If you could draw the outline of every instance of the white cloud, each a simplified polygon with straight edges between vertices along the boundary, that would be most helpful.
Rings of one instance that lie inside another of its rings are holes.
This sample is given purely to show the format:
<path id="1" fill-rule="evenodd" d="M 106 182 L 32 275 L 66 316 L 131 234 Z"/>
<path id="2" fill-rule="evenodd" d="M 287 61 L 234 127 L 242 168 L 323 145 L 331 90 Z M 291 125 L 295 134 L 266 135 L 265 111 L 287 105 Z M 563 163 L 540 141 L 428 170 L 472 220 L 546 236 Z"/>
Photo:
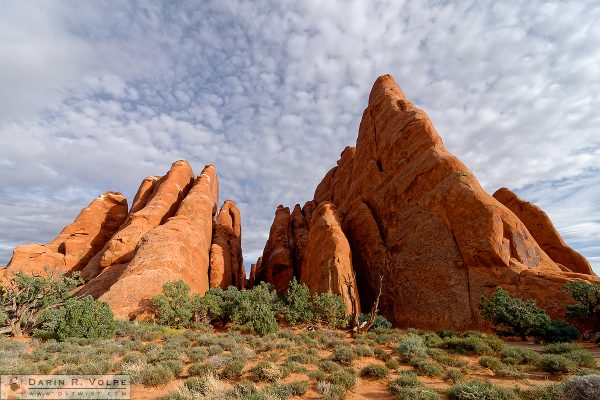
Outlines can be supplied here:
<path id="1" fill-rule="evenodd" d="M 108 3 L 49 2 L 43 7 L 22 3 L 8 4 L 0 17 L 0 137 L 1 203 L 11 205 L 0 213 L 0 229 L 6 233 L 0 243 L 0 261 L 7 261 L 9 248 L 22 241 L 47 241 L 100 191 L 121 190 L 130 200 L 143 176 L 162 174 L 174 159 L 190 159 L 197 173 L 205 163 L 214 163 L 219 170 L 222 199 L 233 198 L 243 211 L 245 261 L 252 261 L 261 253 L 276 205 L 302 203 L 312 197 L 315 186 L 347 145 L 353 145 L 371 84 L 378 75 L 392 72 L 409 98 L 428 112 L 449 149 L 471 167 L 489 192 L 506 185 L 546 208 L 569 243 L 597 262 L 600 252 L 597 241 L 600 185 L 592 185 L 600 167 L 599 106 L 600 78 L 595 71 L 600 62 L 599 8 L 591 1 L 574 3 L 513 1 L 501 2 L 347 2 L 329 1 L 239 3 L 232 1 L 165 3 Z"/>

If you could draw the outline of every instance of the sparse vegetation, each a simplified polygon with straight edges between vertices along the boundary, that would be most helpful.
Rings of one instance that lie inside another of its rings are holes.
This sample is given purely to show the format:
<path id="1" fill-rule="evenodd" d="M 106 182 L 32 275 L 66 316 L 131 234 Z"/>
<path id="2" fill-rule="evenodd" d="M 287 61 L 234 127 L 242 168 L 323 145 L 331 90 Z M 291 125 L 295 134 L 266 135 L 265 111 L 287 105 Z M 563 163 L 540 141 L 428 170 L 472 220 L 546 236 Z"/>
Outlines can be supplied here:
<path id="1" fill-rule="evenodd" d="M 575 281 L 564 283 L 564 288 L 572 297 L 576 303 L 567 307 L 568 312 L 567 316 L 571 318 L 580 318 L 586 320 L 591 320 L 594 324 L 596 332 L 600 332 L 600 284 L 586 282 L 584 281 L 577 280 Z"/>

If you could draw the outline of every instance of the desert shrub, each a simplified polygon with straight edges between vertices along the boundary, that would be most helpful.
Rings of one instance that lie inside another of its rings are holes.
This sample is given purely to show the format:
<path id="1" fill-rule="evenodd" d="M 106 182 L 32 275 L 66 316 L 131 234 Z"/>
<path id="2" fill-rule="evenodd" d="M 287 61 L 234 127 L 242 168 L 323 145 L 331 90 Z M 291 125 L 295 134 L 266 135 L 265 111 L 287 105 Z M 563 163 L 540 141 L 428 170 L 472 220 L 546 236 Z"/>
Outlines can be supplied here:
<path id="1" fill-rule="evenodd" d="M 435 391 L 426 387 L 423 383 L 419 382 L 415 373 L 411 371 L 402 371 L 397 378 L 389 384 L 389 389 L 395 396 L 397 398 L 401 400 L 439 400 L 440 398 L 439 394 Z"/>
<path id="2" fill-rule="evenodd" d="M 324 381 L 319 381 L 316 388 L 317 392 L 321 394 L 323 400 L 341 400 L 345 399 L 346 389 L 340 386 L 332 384 L 332 383 Z"/>
<path id="3" fill-rule="evenodd" d="M 200 296 L 196 294 L 190 295 L 190 286 L 182 280 L 166 282 L 163 286 L 163 293 L 152 298 L 150 302 L 154 310 L 158 322 L 163 325 L 167 325 L 175 328 L 190 327 L 199 321 Z"/>
<path id="4" fill-rule="evenodd" d="M 313 318 L 310 289 L 304 284 L 299 284 L 294 276 L 290 284 L 283 302 L 283 313 L 286 320 L 290 325 L 295 325 L 299 323 L 309 323 Z"/>
<path id="5" fill-rule="evenodd" d="M 422 337 L 414 334 L 409 334 L 404 338 L 396 345 L 395 350 L 405 361 L 418 357 L 427 357 L 427 347 Z"/>
<path id="6" fill-rule="evenodd" d="M 519 378 L 523 376 L 523 373 L 518 370 L 514 365 L 505 364 L 501 361 L 494 357 L 484 356 L 480 358 L 479 363 L 482 367 L 491 369 L 495 376 L 504 377 L 508 377 Z"/>
<path id="7" fill-rule="evenodd" d="M 600 375 L 588 375 L 586 376 L 574 376 L 568 379 L 564 384 L 564 400 L 600 400 Z"/>
<path id="8" fill-rule="evenodd" d="M 113 338 L 116 332 L 116 325 L 113 313 L 107 303 L 95 300 L 90 296 L 86 296 L 82 299 L 74 298 L 70 298 L 66 300 L 61 308 L 53 310 L 48 310 L 43 317 L 44 321 L 41 330 L 47 332 L 61 341 L 70 338 L 88 338 L 92 339 L 103 338 Z"/>
<path id="9" fill-rule="evenodd" d="M 392 328 L 392 324 L 384 317 L 380 315 L 376 315 L 373 325 L 369 328 L 369 331 L 373 331 L 377 329 L 388 329 Z M 370 316 L 371 315 L 362 313 L 358 315 L 359 325 L 359 326 L 369 321 Z"/>
<path id="10" fill-rule="evenodd" d="M 356 385 L 357 379 L 355 370 L 351 368 L 345 368 L 333 372 L 327 377 L 327 381 L 337 386 L 343 387 L 344 389 L 348 389 L 352 388 Z"/>
<path id="11" fill-rule="evenodd" d="M 331 358 L 334 361 L 344 365 L 351 365 L 353 360 L 357 358 L 356 354 L 350 347 L 346 346 L 339 346 L 334 349 Z"/>
<path id="12" fill-rule="evenodd" d="M 188 369 L 189 375 L 192 376 L 203 376 L 214 373 L 215 372 L 215 368 L 205 363 L 193 363 Z"/>
<path id="13" fill-rule="evenodd" d="M 294 396 L 302 397 L 308 389 L 309 383 L 308 381 L 295 381 L 297 382 L 285 383 L 280 383 L 274 384 L 270 386 L 265 389 L 266 394 L 273 396 L 277 399 L 287 399 Z"/>
<path id="14" fill-rule="evenodd" d="M 600 331 L 600 284 L 594 283 L 590 283 L 578 280 L 576 281 L 568 282 L 564 284 L 564 288 L 572 297 L 575 300 L 576 304 L 567 306 L 567 316 L 570 318 L 579 318 L 592 320 L 595 325 L 597 331 Z"/>
<path id="15" fill-rule="evenodd" d="M 432 348 L 427 350 L 427 354 L 434 360 L 442 365 L 446 366 L 457 367 L 462 367 L 467 365 L 467 362 L 457 356 L 448 354 L 444 350 L 436 348 Z"/>
<path id="16" fill-rule="evenodd" d="M 184 368 L 183 362 L 180 360 L 170 359 L 168 360 L 160 361 L 157 365 L 161 366 L 171 371 L 176 375 L 177 375 L 181 374 Z"/>
<path id="17" fill-rule="evenodd" d="M 313 380 L 318 381 L 325 381 L 327 377 L 327 375 L 324 371 L 320 370 L 317 370 L 313 371 L 308 371 L 307 376 Z"/>
<path id="18" fill-rule="evenodd" d="M 410 360 L 410 365 L 417 370 L 420 375 L 424 375 L 434 377 L 441 377 L 445 375 L 445 371 L 444 367 L 435 361 L 429 358 L 419 357 L 415 357 Z"/>
<path id="19" fill-rule="evenodd" d="M 569 373 L 574 372 L 577 368 L 577 364 L 573 361 L 563 355 L 559 354 L 544 354 L 539 363 L 541 370 L 552 373 Z"/>
<path id="20" fill-rule="evenodd" d="M 535 364 L 539 361 L 541 356 L 539 354 L 532 350 L 515 346 L 505 346 L 501 351 L 500 355 L 503 362 L 507 364 L 516 365 L 531 365 Z"/>
<path id="21" fill-rule="evenodd" d="M 446 375 L 444 378 L 444 380 L 453 382 L 454 383 L 464 380 L 464 375 L 462 371 L 460 369 L 456 368 L 449 368 L 447 371 Z"/>
<path id="22" fill-rule="evenodd" d="M 524 389 L 516 388 L 516 392 L 521 400 L 569 400 L 564 398 L 563 399 L 564 389 L 564 385 L 559 383 L 558 384 L 542 385 L 532 387 Z"/>
<path id="23" fill-rule="evenodd" d="M 167 368 L 163 366 L 150 366 L 141 372 L 141 379 L 143 384 L 149 386 L 158 386 L 164 384 L 168 382 L 174 378 L 173 372 Z"/>
<path id="24" fill-rule="evenodd" d="M 390 358 L 385 362 L 385 366 L 389 369 L 394 370 L 398 369 L 400 366 L 400 362 L 396 359 Z"/>
<path id="25" fill-rule="evenodd" d="M 555 343 L 544 346 L 544 352 L 548 354 L 562 354 L 584 349 L 576 343 Z"/>
<path id="26" fill-rule="evenodd" d="M 76 276 L 72 278 L 61 275 L 52 275 L 48 278 L 28 275 L 21 272 L 16 272 L 5 286 L 0 285 L 0 327 L 17 337 L 32 333 L 35 329 L 39 328 L 46 319 L 50 310 L 61 307 L 70 297 L 69 292 L 80 283 Z"/>
<path id="27" fill-rule="evenodd" d="M 580 335 L 579 329 L 573 325 L 561 320 L 552 320 L 547 325 L 542 327 L 533 333 L 533 337 L 547 343 L 574 342 L 579 339 Z"/>
<path id="28" fill-rule="evenodd" d="M 541 330 L 550 323 L 550 319 L 546 313 L 536 305 L 535 301 L 531 300 L 524 300 L 512 297 L 505 290 L 498 286 L 491 297 L 481 296 L 480 303 L 480 309 L 482 317 L 487 321 L 490 321 L 495 327 L 496 333 L 501 336 L 519 336 L 522 340 L 526 340 L 526 337 Z"/>
<path id="29" fill-rule="evenodd" d="M 207 349 L 203 347 L 193 347 L 186 350 L 186 354 L 188 357 L 190 361 L 195 362 L 205 360 L 209 355 L 209 353 Z"/>
<path id="30" fill-rule="evenodd" d="M 240 296 L 238 296 L 238 300 L 233 306 L 231 310 L 231 321 L 238 327 L 245 331 L 253 332 L 263 336 L 269 333 L 277 331 L 278 325 L 276 315 L 280 308 L 279 299 L 274 289 L 269 285 L 262 283 L 251 290 L 242 291 Z"/>
<path id="31" fill-rule="evenodd" d="M 253 376 L 253 380 L 258 381 L 265 381 L 272 382 L 276 381 L 280 379 L 284 376 L 284 373 L 280 367 L 273 363 L 264 361 L 261 361 L 255 366 L 251 369 Z"/>
<path id="32" fill-rule="evenodd" d="M 386 361 L 390 359 L 390 356 L 384 349 L 377 347 L 373 349 L 373 352 L 375 357 L 384 361 Z"/>
<path id="33" fill-rule="evenodd" d="M 460 382 L 453 385 L 447 392 L 450 400 L 514 400 L 518 399 L 517 398 L 513 391 L 499 387 L 488 381 L 470 380 L 472 381 Z"/>
<path id="34" fill-rule="evenodd" d="M 368 364 L 360 370 L 359 376 L 366 378 L 382 379 L 388 376 L 388 371 L 387 367 L 379 364 Z"/>
<path id="35" fill-rule="evenodd" d="M 320 294 L 314 294 L 312 299 L 313 313 L 315 320 L 332 328 L 342 328 L 347 325 L 346 310 L 346 306 L 342 297 L 338 295 L 326 293 L 322 293 Z"/>
<path id="36" fill-rule="evenodd" d="M 489 342 L 482 338 L 470 337 L 450 337 L 442 340 L 440 347 L 459 354 L 479 355 L 488 354 L 493 354 L 496 352 Z"/>
<path id="37" fill-rule="evenodd" d="M 224 351 L 223 347 L 221 345 L 217 344 L 213 344 L 209 346 L 208 345 L 207 351 L 210 356 L 218 355 L 223 353 Z"/>
<path id="38" fill-rule="evenodd" d="M 360 357 L 369 357 L 374 356 L 374 353 L 372 348 L 366 345 L 359 345 L 354 347 L 354 351 L 357 356 Z"/>
<path id="39" fill-rule="evenodd" d="M 241 377 L 244 368 L 246 364 L 246 360 L 239 358 L 230 358 L 227 362 L 221 373 L 221 376 L 227 379 L 234 380 L 238 379 Z"/>
<path id="40" fill-rule="evenodd" d="M 435 347 L 439 346 L 442 342 L 442 338 L 435 333 L 431 332 L 427 332 L 420 336 L 423 338 L 423 339 L 427 347 Z"/>
<path id="41" fill-rule="evenodd" d="M 442 339 L 452 337 L 460 336 L 460 333 L 459 333 L 455 331 L 446 330 L 442 329 L 443 330 L 439 330 L 435 331 L 436 335 Z"/>

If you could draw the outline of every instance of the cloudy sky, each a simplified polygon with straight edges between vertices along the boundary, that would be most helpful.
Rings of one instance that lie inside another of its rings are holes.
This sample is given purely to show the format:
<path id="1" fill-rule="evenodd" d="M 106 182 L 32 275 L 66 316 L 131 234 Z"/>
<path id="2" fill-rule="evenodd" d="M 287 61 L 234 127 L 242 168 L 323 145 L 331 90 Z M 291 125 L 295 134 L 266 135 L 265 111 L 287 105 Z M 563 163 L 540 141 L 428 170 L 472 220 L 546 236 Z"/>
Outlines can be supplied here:
<path id="1" fill-rule="evenodd" d="M 62 1 L 1 1 L 0 28 L 0 264 L 6 264 L 14 246 L 23 242 L 47 242 L 99 193 L 115 189 L 131 200 L 143 176 L 163 174 L 175 159 L 188 159 L 198 174 L 205 163 L 215 163 L 221 180 L 221 200 L 232 198 L 242 209 L 245 262 L 253 262 L 261 252 L 277 205 L 302 203 L 311 198 L 315 187 L 346 145 L 353 145 L 371 85 L 379 74 L 392 73 L 408 97 L 430 116 L 448 148 L 473 170 L 489 193 L 504 185 L 545 208 L 568 243 L 588 257 L 600 274 L 600 4 L 597 0 L 561 2 L 509 1 L 256 1 L 72 2 Z"/>

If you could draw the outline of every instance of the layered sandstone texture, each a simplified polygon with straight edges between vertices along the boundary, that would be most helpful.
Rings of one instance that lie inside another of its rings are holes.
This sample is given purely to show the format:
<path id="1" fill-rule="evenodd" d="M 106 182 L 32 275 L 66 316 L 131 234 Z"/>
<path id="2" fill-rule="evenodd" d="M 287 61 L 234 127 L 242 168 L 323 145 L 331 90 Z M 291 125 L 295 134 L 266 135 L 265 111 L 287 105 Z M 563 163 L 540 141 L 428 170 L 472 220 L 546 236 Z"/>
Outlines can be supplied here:
<path id="1" fill-rule="evenodd" d="M 538 206 L 523 200 L 513 192 L 506 188 L 501 188 L 494 193 L 493 197 L 513 212 L 524 224 L 536 241 L 544 251 L 554 262 L 563 266 L 573 272 L 591 275 L 595 275 L 587 259 L 566 244 L 546 213 Z"/>
<path id="2" fill-rule="evenodd" d="M 124 222 L 127 216 L 127 202 L 124 196 L 116 192 L 105 192 L 84 208 L 70 225 L 66 226 L 56 238 L 47 244 L 24 244 L 15 248 L 11 259 L 7 265 L 8 269 L 15 272 L 20 271 L 30 274 L 46 276 L 52 273 L 67 273 L 81 270 L 87 263 L 108 241 Z"/>
<path id="3" fill-rule="evenodd" d="M 562 289 L 564 282 L 575 279 L 598 281 L 596 277 L 585 273 L 570 272 L 556 262 L 556 256 L 547 254 L 541 237 L 529 231 L 528 224 L 503 204 L 485 192 L 471 171 L 459 160 L 447 151 L 427 115 L 408 101 L 390 74 L 376 79 L 360 124 L 356 147 L 346 147 L 335 167 L 330 170 L 316 189 L 312 204 L 333 203 L 336 207 L 341 230 L 348 243 L 363 310 L 368 310 L 373 303 L 382 277 L 384 283 L 380 306 L 381 312 L 397 326 L 427 328 L 471 329 L 486 327 L 478 308 L 480 296 L 489 294 L 498 284 L 515 296 L 534 299 L 554 317 L 563 317 L 566 304 L 572 301 Z M 306 230 L 301 222 L 290 224 L 289 209 L 279 206 L 262 259 L 262 269 L 257 265 L 256 282 L 267 281 L 281 288 L 293 271 L 301 270 L 302 277 L 307 266 L 324 274 L 330 261 L 311 262 L 325 256 L 329 248 L 311 247 L 311 228 L 308 222 L 308 240 L 304 239 Z M 303 247 L 304 254 L 296 254 Z"/>

